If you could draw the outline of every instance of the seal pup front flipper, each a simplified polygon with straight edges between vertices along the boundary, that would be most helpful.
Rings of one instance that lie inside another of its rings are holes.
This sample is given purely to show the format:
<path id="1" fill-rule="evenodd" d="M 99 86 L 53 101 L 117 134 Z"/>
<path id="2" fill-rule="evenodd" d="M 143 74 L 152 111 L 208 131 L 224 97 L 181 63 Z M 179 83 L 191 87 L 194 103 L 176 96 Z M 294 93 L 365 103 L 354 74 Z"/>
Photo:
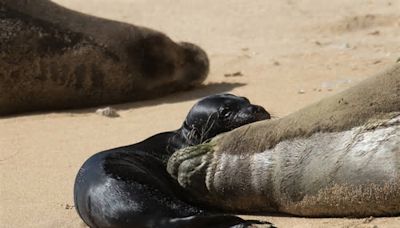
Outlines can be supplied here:
<path id="1" fill-rule="evenodd" d="M 209 215 L 196 215 L 182 218 L 166 219 L 165 220 L 161 219 L 159 224 L 153 227 L 178 228 L 184 228 L 188 227 L 195 228 L 202 228 L 206 227 L 215 228 L 240 228 L 255 227 L 272 228 L 276 228 L 272 223 L 255 220 L 245 220 L 237 216 L 231 215 L 227 215 L 211 214 Z"/>

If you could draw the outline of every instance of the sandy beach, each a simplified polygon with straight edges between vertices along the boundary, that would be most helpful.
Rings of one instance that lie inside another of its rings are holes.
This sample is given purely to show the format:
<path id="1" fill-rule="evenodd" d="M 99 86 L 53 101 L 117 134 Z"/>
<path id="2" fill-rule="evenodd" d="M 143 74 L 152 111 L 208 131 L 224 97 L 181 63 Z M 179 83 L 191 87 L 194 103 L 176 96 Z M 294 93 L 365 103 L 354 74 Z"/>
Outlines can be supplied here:
<path id="1" fill-rule="evenodd" d="M 236 0 L 112 0 L 55 0 L 59 4 L 78 11 L 89 14 L 152 28 L 163 32 L 176 41 L 189 41 L 200 45 L 209 55 L 211 67 L 209 76 L 203 86 L 194 90 L 178 93 L 154 100 L 113 105 L 121 117 L 110 118 L 95 114 L 95 108 L 46 113 L 39 113 L 0 118 L 0 227 L 85 227 L 75 211 L 72 192 L 75 175 L 83 162 L 91 155 L 99 151 L 140 141 L 156 133 L 179 128 L 189 109 L 199 98 L 211 94 L 227 92 L 247 97 L 254 103 L 262 105 L 277 118 L 284 116 L 322 98 L 339 92 L 388 67 L 400 57 L 400 0 L 384 0 L 380 1 L 364 0 L 340 0 L 324 1 L 314 0 L 254 1 Z M 400 227 L 400 217 L 351 219 L 347 218 L 301 218 L 282 215 L 245 216 L 269 221 L 280 227 Z"/>

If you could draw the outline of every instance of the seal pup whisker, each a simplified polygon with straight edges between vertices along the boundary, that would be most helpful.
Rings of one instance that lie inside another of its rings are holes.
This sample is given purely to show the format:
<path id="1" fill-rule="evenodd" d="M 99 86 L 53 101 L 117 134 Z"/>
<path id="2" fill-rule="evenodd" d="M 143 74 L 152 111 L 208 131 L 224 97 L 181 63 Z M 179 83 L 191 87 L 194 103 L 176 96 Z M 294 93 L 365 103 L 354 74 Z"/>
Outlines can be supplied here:
<path id="1" fill-rule="evenodd" d="M 215 123 L 216 123 L 216 120 L 219 116 L 218 112 L 217 114 L 214 113 L 209 115 L 206 122 L 202 128 L 201 127 L 200 136 L 200 141 L 203 142 L 207 137 L 209 133 L 212 129 L 213 128 Z M 217 115 L 217 117 L 215 118 L 213 118 L 213 115 Z"/>

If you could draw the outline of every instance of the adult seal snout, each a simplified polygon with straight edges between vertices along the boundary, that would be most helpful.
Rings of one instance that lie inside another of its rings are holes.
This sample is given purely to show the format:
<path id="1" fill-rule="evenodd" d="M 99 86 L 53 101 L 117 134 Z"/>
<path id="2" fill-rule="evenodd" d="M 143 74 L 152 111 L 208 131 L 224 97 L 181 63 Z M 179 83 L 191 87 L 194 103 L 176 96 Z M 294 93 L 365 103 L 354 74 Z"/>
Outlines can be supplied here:
<path id="1" fill-rule="evenodd" d="M 162 33 L 146 28 L 87 15 L 67 9 L 47 0 L 26 1 L 22 0 L 1 0 L 0 5 L 0 60 L 0 115 L 13 114 L 22 112 L 77 108 L 147 99 L 161 96 L 175 91 L 187 89 L 198 85 L 204 81 L 208 73 L 209 65 L 206 53 L 199 47 L 190 43 L 176 43 Z"/>
<path id="2" fill-rule="evenodd" d="M 230 227 L 236 225 L 246 226 L 257 221 L 246 221 L 236 216 L 215 214 L 200 206 L 192 203 L 192 199 L 167 172 L 166 167 L 169 158 L 176 150 L 201 143 L 219 134 L 249 123 L 270 118 L 269 113 L 262 107 L 251 104 L 247 98 L 225 94 L 206 97 L 193 106 L 182 125 L 178 130 L 158 134 L 138 143 L 97 153 L 88 159 L 81 168 L 76 178 L 74 189 L 74 201 L 78 213 L 85 223 L 91 227 L 221 227 Z"/>

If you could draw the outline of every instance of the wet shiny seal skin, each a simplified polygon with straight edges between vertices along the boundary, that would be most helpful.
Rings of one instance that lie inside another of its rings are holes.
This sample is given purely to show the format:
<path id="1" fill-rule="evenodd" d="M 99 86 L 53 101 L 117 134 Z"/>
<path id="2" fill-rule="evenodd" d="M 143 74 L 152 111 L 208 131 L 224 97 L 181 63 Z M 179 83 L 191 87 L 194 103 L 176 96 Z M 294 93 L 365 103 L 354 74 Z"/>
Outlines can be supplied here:
<path id="1" fill-rule="evenodd" d="M 217 207 L 225 211 L 248 213 L 282 212 L 301 216 L 324 217 L 356 217 L 400 215 L 400 62 L 392 67 L 372 77 L 349 89 L 309 106 L 283 118 L 253 123 L 215 137 L 210 141 L 200 145 L 185 148 L 173 154 L 168 163 L 168 169 L 170 173 L 197 203 L 211 207 Z"/>
<path id="2" fill-rule="evenodd" d="M 207 76 L 209 68 L 208 56 L 200 47 L 190 43 L 176 43 L 163 33 L 146 28 L 96 17 L 70 10 L 46 0 L 27 1 L 23 0 L 0 0 L 0 115 L 14 114 L 24 112 L 89 107 L 99 105 L 141 100 L 158 97 L 175 91 L 188 89 L 201 84 Z"/>
<path id="3" fill-rule="evenodd" d="M 233 129 L 243 125 L 261 120 L 270 119 L 269 113 L 263 107 L 251 104 L 247 98 L 226 94 L 207 96 L 193 106 L 182 125 L 178 130 L 158 134 L 138 143 L 97 153 L 88 159 L 82 166 L 77 175 L 74 188 L 74 198 L 76 210 L 84 222 L 91 227 L 231 227 L 237 225 L 237 227 L 246 227 L 252 224 L 261 223 L 256 221 L 247 221 L 232 215 L 215 214 L 207 209 L 192 203 L 192 199 L 167 172 L 166 167 L 169 158 L 176 150 L 201 143 L 219 134 Z"/>

